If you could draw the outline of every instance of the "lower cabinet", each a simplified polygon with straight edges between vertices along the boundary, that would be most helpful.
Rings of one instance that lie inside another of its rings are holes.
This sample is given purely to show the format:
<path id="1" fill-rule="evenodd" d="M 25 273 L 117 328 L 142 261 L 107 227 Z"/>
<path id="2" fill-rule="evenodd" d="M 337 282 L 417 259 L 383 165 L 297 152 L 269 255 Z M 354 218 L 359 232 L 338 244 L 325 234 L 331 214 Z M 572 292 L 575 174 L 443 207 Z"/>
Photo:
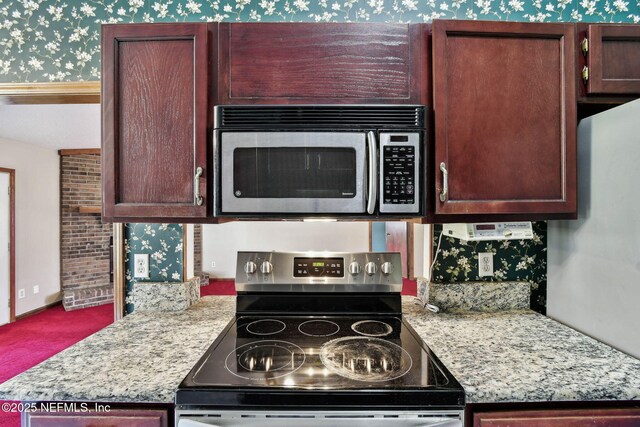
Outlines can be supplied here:
<path id="1" fill-rule="evenodd" d="M 52 403 L 56 406 L 47 407 L 48 410 L 39 410 L 31 412 L 22 412 L 22 427 L 117 427 L 121 426 L 134 427 L 168 427 L 170 422 L 170 414 L 169 409 L 127 409 L 123 408 L 113 409 L 107 405 L 101 405 L 87 404 L 87 410 L 82 409 L 81 403 Z"/>
<path id="2" fill-rule="evenodd" d="M 581 427 L 585 426 L 594 427 L 623 427 L 640 426 L 640 408 L 627 408 L 623 409 L 582 409 L 560 410 L 524 410 L 508 411 L 474 412 L 473 417 L 473 427 Z"/>

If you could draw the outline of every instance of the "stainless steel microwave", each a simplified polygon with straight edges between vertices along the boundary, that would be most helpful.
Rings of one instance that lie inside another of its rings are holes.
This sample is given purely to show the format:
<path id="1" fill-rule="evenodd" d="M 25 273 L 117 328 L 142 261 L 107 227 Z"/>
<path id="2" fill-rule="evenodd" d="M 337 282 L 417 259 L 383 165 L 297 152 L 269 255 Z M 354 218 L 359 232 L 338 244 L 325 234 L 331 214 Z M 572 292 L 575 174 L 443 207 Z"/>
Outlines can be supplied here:
<path id="1" fill-rule="evenodd" d="M 416 217 L 424 214 L 425 144 L 426 127 L 425 107 L 421 106 L 217 106 L 214 113 L 215 123 L 214 147 L 216 216 L 344 216 L 379 216 Z"/>

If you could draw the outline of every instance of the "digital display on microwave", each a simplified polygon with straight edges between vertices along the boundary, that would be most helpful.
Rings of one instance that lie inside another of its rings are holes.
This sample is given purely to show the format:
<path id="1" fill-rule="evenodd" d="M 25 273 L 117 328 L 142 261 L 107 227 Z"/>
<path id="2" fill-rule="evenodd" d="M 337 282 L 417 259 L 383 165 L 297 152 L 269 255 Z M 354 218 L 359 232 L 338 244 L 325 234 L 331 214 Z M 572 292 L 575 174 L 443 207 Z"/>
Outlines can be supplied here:
<path id="1" fill-rule="evenodd" d="M 409 140 L 409 136 L 407 135 L 390 135 L 389 138 L 390 142 L 408 142 Z"/>

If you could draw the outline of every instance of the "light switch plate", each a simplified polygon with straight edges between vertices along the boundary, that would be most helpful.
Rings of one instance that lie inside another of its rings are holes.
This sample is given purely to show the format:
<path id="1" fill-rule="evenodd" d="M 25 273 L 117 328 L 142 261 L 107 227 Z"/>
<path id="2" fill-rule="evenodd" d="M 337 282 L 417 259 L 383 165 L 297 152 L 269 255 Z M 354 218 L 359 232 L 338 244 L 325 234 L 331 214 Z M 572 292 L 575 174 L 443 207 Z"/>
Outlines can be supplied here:
<path id="1" fill-rule="evenodd" d="M 482 277 L 489 276 L 493 276 L 494 273 L 493 268 L 493 253 L 489 252 L 482 252 L 478 254 L 478 264 L 479 276 Z"/>
<path id="2" fill-rule="evenodd" d="M 149 278 L 149 254 L 134 254 L 134 278 L 147 279 Z"/>

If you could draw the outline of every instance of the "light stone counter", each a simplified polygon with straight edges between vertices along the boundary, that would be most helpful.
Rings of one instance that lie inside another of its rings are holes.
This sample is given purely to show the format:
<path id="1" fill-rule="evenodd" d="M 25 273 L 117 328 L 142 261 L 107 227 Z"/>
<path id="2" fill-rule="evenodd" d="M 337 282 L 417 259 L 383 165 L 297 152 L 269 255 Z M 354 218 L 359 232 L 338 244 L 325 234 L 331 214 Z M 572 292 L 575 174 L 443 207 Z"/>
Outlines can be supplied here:
<path id="1" fill-rule="evenodd" d="M 235 314 L 235 297 L 209 296 L 183 312 L 144 312 L 134 313 L 94 334 L 27 371 L 0 385 L 0 399 L 42 401 L 83 401 L 168 403 L 173 402 L 176 388 L 182 380 Z"/>
<path id="2" fill-rule="evenodd" d="M 454 314 L 431 314 L 415 303 L 413 298 L 404 298 L 403 310 L 410 323 L 463 386 L 469 403 L 514 401 L 607 400 L 640 399 L 640 361 L 545 317 L 528 310 L 492 313 Z M 24 373 L 0 385 L 0 399 L 15 400 L 36 400 L 172 403 L 177 386 L 233 316 L 235 305 L 235 297 L 205 297 L 198 303 L 181 313 L 135 313 L 95 334 Z"/>
<path id="3" fill-rule="evenodd" d="M 629 400 L 640 399 L 640 361 L 538 313 L 528 310 L 489 313 L 433 314 L 407 298 L 403 302 L 403 311 L 406 318 L 427 344 L 464 387 L 468 403 L 495 402 L 563 401 L 588 400 Z"/>

